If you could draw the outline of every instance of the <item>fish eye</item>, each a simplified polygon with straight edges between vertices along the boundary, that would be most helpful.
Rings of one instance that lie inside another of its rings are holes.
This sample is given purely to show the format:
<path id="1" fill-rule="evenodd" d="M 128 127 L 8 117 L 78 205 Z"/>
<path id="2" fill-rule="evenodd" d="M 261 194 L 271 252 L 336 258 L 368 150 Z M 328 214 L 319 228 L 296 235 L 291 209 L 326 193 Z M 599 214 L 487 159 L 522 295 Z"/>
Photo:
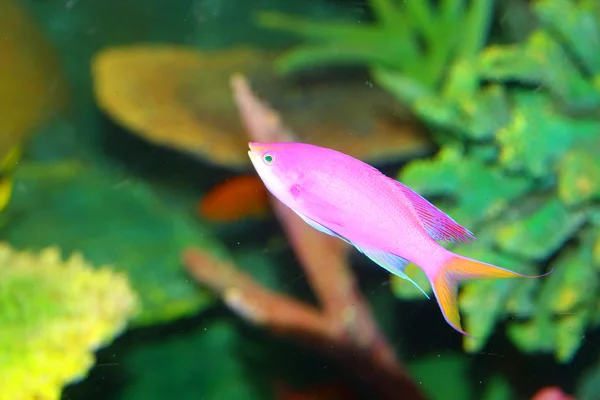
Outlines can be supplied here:
<path id="1" fill-rule="evenodd" d="M 265 153 L 263 156 L 263 161 L 267 164 L 269 165 L 273 163 L 274 159 L 273 155 L 269 153 Z"/>

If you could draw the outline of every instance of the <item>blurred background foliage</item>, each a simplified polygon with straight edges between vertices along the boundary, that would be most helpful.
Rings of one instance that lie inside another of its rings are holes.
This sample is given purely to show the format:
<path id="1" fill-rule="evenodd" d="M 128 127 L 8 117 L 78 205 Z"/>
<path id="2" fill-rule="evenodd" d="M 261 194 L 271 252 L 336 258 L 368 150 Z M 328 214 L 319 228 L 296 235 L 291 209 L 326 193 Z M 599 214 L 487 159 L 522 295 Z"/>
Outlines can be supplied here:
<path id="1" fill-rule="evenodd" d="M 366 390 L 324 358 L 240 322 L 182 269 L 180 257 L 185 247 L 196 246 L 247 271 L 268 287 L 312 302 L 312 294 L 263 196 L 250 199 L 234 187 L 220 195 L 218 215 L 202 202 L 218 182 L 251 171 L 245 163 L 245 136 L 232 102 L 227 79 L 230 72 L 244 72 L 288 123 L 308 141 L 345 151 L 381 167 L 425 196 L 477 235 L 477 243 L 456 249 L 459 253 L 529 274 L 555 270 L 545 279 L 468 282 L 459 293 L 465 329 L 480 340 L 457 337 L 441 320 L 437 306 L 405 282 L 389 278 L 360 257 L 351 259 L 378 321 L 415 378 L 432 399 L 488 399 L 530 398 L 539 387 L 558 385 L 582 399 L 596 399 L 600 389 L 598 357 L 600 232 L 600 3 L 593 0 L 422 1 L 418 0 L 317 1 L 149 0 L 142 6 L 134 0 L 100 2 L 0 0 L 0 152 L 0 227 L 4 243 L 0 248 L 0 335 L 0 399 L 53 399 L 61 396 L 65 399 L 160 399 L 164 398 L 255 399 L 349 398 Z M 188 54 L 161 65 L 151 57 L 110 74 L 109 99 L 120 107 L 109 108 L 99 91 L 104 79 L 95 67 L 100 53 L 117 47 L 127 55 L 159 44 L 174 54 L 183 46 Z M 407 271 L 422 286 L 428 287 L 420 270 L 411 264 Z M 239 208 L 239 198 L 257 201 L 251 208 Z M 220 223 L 219 216 L 236 215 Z"/>

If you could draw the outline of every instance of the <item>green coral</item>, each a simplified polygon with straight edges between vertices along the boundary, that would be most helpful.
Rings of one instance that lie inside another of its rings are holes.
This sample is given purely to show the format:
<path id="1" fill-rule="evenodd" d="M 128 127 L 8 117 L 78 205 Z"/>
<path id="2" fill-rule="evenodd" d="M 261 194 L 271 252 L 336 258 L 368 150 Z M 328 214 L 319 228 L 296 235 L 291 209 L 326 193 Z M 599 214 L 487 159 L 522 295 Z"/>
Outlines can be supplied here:
<path id="1" fill-rule="evenodd" d="M 271 14 L 263 15 L 260 22 L 269 27 L 294 31 L 306 37 L 309 43 L 293 49 L 280 59 L 280 71 L 286 73 L 322 64 L 359 64 L 368 66 L 375 81 L 431 126 L 442 150 L 431 159 L 410 161 L 399 173 L 399 179 L 426 197 L 435 199 L 436 205 L 477 234 L 479 241 L 471 246 L 452 247 L 457 252 L 527 274 L 538 274 L 554 267 L 554 274 L 540 280 L 467 281 L 459 297 L 466 329 L 480 339 L 476 342 L 465 337 L 464 348 L 472 352 L 480 351 L 499 322 L 508 318 L 508 338 L 524 352 L 552 352 L 561 363 L 572 359 L 586 330 L 600 324 L 596 298 L 600 294 L 597 281 L 600 240 L 589 233 L 600 226 L 600 162 L 598 158 L 600 139 L 600 2 L 589 0 L 539 0 L 530 3 L 538 24 L 523 43 L 486 45 L 493 2 L 441 1 L 436 6 L 422 1 L 371 0 L 374 24 L 318 23 Z M 393 289 L 399 297 L 413 299 L 417 296 L 406 281 L 393 280 Z M 398 44 L 394 51 L 382 53 L 391 43 Z M 446 29 L 462 24 L 451 36 Z M 312 51 L 319 56 L 311 60 Z M 462 51 L 457 44 L 466 44 Z"/>
<path id="2" fill-rule="evenodd" d="M 93 352 L 99 347 L 105 345 L 124 329 L 128 320 L 135 314 L 138 308 L 138 300 L 124 274 L 115 272 L 108 267 L 94 268 L 77 253 L 63 261 L 57 248 L 46 248 L 38 254 L 27 252 L 17 252 L 5 243 L 0 243 L 0 332 L 0 400 L 59 399 L 62 387 L 68 383 L 83 378 L 94 362 Z"/>
<path id="3" fill-rule="evenodd" d="M 574 136 L 567 133 L 574 128 L 569 121 L 556 115 L 551 99 L 528 92 L 523 93 L 519 92 L 513 95 L 515 105 L 511 120 L 496 133 L 496 139 L 500 148 L 499 162 L 506 168 L 515 172 L 524 171 L 535 177 L 542 177 L 552 170 L 553 163 L 573 144 Z"/>
<path id="4" fill-rule="evenodd" d="M 536 209 L 530 214 L 519 214 L 518 218 L 503 225 L 496 233 L 496 243 L 501 251 L 516 255 L 525 259 L 536 260 L 544 260 L 547 255 L 555 252 L 571 237 L 581 228 L 586 216 L 580 212 L 571 211 L 558 199 L 554 197 L 540 204 L 536 204 Z"/>
<path id="5" fill-rule="evenodd" d="M 596 155 L 583 149 L 575 149 L 566 153 L 559 164 L 558 179 L 558 195 L 563 203 L 569 206 L 579 206 L 588 201 L 600 199 L 600 164 Z"/>
<path id="6" fill-rule="evenodd" d="M 496 160 L 485 159 L 487 168 L 497 168 L 508 176 L 521 178 L 528 183 L 525 190 L 510 198 L 502 190 L 507 184 L 495 178 L 496 189 L 469 190 L 468 196 L 485 199 L 494 198 L 505 199 L 508 206 L 493 215 L 486 215 L 486 208 L 480 204 L 482 243 L 472 248 L 457 248 L 457 252 L 533 275 L 558 252 L 559 256 L 549 265 L 556 270 L 551 276 L 540 281 L 478 281 L 466 283 L 460 297 L 466 328 L 480 340 L 476 342 L 465 337 L 464 348 L 470 352 L 480 351 L 498 321 L 512 315 L 518 318 L 508 320 L 508 336 L 522 351 L 533 352 L 542 351 L 553 352 L 559 362 L 569 362 L 580 346 L 583 333 L 594 324 L 593 315 L 598 288 L 596 284 L 597 274 L 589 257 L 592 243 L 584 238 L 584 227 L 590 222 L 589 201 L 597 197 L 595 178 L 599 164 L 595 152 L 600 142 L 600 120 L 585 113 L 572 112 L 590 104 L 599 91 L 582 90 L 592 83 L 570 61 L 563 43 L 554 38 L 542 25 L 519 49 L 514 46 L 494 46 L 483 50 L 478 61 L 481 77 L 498 81 L 517 80 L 541 85 L 533 90 L 506 86 L 512 109 L 509 121 L 497 131 L 493 138 L 498 151 Z M 460 187 L 446 194 L 446 198 L 459 198 L 463 188 L 477 186 L 481 169 L 468 168 L 467 176 Z M 480 158 L 480 152 L 465 152 L 464 158 L 455 163 L 460 177 L 460 166 L 472 164 Z M 437 174 L 445 170 L 440 166 L 429 176 L 424 175 L 417 177 L 422 186 L 436 186 Z M 469 226 L 476 222 L 460 214 L 467 209 L 460 201 L 454 203 L 454 213 L 459 221 Z M 415 181 L 413 164 L 424 161 L 414 161 L 401 172 L 399 178 L 405 181 Z M 551 11 L 552 1 L 538 1 L 535 9 L 538 14 Z M 580 246 L 570 252 L 561 248 L 571 238 Z M 471 150 L 473 142 L 464 140 L 463 147 Z M 562 24 L 557 18 L 545 23 Z M 599 25 L 600 19 L 586 21 Z M 560 66 L 553 61 L 561 60 Z"/>
<path id="7" fill-rule="evenodd" d="M 555 273 L 549 276 L 546 284 L 542 286 L 536 300 L 537 308 L 530 318 L 514 322 L 509 325 L 508 333 L 515 344 L 530 351 L 554 351 L 557 359 L 562 362 L 570 361 L 580 345 L 580 341 L 592 319 L 596 306 L 596 299 L 599 285 L 597 272 L 592 268 L 585 268 L 592 265 L 592 256 L 590 252 L 591 243 L 585 243 L 577 248 L 564 250 L 554 263 Z"/>
<path id="8" fill-rule="evenodd" d="M 523 281 L 512 279 L 504 280 L 485 280 L 466 283 L 459 296 L 460 308 L 464 317 L 464 328 L 477 339 L 464 338 L 464 347 L 466 351 L 473 352 L 481 351 L 485 345 L 485 340 L 490 337 L 494 330 L 497 321 L 506 318 L 509 314 L 506 310 L 511 295 L 522 285 Z M 529 274 L 534 273 L 533 265 L 523 263 L 517 258 L 499 253 L 488 243 L 467 249 L 460 249 L 459 253 L 472 258 L 483 260 L 492 264 L 517 269 L 522 273 Z"/>
<path id="9" fill-rule="evenodd" d="M 466 283 L 460 297 L 466 328 L 480 340 L 476 342 L 465 337 L 464 348 L 473 352 L 481 350 L 497 321 L 512 315 L 518 318 L 509 320 L 508 337 L 522 350 L 530 352 L 542 351 L 553 352 L 559 362 L 569 362 L 580 346 L 583 333 L 594 324 L 593 315 L 598 288 L 596 284 L 597 274 L 589 257 L 592 243 L 584 238 L 583 228 L 590 222 L 589 201 L 597 197 L 596 176 L 599 164 L 595 153 L 600 141 L 600 120 L 585 113 L 573 112 L 591 104 L 598 91 L 583 90 L 592 83 L 570 61 L 563 43 L 553 38 L 542 25 L 520 48 L 513 46 L 494 46 L 483 50 L 478 61 L 481 77 L 498 81 L 518 80 L 541 85 L 534 90 L 506 86 L 512 107 L 511 116 L 507 123 L 497 130 L 493 138 L 498 151 L 496 160 L 487 158 L 486 168 L 497 168 L 508 176 L 521 178 L 528 183 L 525 190 L 510 198 L 501 189 L 507 184 L 495 178 L 496 189 L 469 190 L 468 196 L 486 199 L 490 197 L 504 199 L 509 206 L 492 215 L 486 215 L 486 208 L 480 205 L 483 243 L 472 248 L 458 248 L 457 252 L 533 275 L 558 252 L 559 256 L 550 265 L 556 272 L 542 281 L 478 281 Z M 467 176 L 460 187 L 446 194 L 447 198 L 459 196 L 463 188 L 477 186 L 481 169 L 468 168 Z M 441 165 L 430 175 L 417 176 L 423 186 L 436 186 L 437 174 L 444 170 Z M 455 163 L 460 177 L 460 166 L 474 164 L 481 153 L 465 152 L 465 157 Z M 460 213 L 467 208 L 458 201 L 453 210 L 458 220 L 470 227 L 475 222 Z M 400 180 L 415 181 L 413 164 L 424 161 L 414 161 L 401 172 Z M 535 9 L 538 14 L 549 12 L 554 5 L 547 1 L 538 1 Z M 570 252 L 561 248 L 571 238 L 580 246 Z M 470 149 L 474 143 L 464 140 L 463 147 Z M 562 24 L 557 18 L 545 23 Z M 600 19 L 586 21 L 599 25 Z M 479 254 L 471 254 L 480 247 Z M 560 66 L 553 61 L 561 60 Z M 513 259 L 498 259 L 508 256 Z"/>

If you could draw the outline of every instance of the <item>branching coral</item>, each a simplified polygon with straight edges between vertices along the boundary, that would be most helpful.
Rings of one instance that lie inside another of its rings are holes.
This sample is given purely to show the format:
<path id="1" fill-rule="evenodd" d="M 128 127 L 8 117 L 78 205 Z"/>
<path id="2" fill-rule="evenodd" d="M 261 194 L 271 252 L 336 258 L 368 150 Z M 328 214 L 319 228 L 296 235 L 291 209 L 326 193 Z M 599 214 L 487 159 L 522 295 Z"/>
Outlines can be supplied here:
<path id="1" fill-rule="evenodd" d="M 114 272 L 109 268 L 95 269 L 86 262 L 80 254 L 74 254 L 65 261 L 61 260 L 58 248 L 47 248 L 39 253 L 17 252 L 5 243 L 0 243 L 0 361 L 0 399 L 5 400 L 59 399 L 62 388 L 65 384 L 84 377 L 94 361 L 93 351 L 106 344 L 125 327 L 126 322 L 137 310 L 137 297 L 132 291 L 125 276 Z"/>

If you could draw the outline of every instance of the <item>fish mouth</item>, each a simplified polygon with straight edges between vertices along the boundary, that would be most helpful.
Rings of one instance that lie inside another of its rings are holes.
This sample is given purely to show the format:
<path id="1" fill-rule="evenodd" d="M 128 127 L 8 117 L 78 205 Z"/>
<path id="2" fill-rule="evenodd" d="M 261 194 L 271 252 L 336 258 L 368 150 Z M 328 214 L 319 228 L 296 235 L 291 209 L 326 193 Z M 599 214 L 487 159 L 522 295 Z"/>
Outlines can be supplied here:
<path id="1" fill-rule="evenodd" d="M 257 153 L 255 152 L 255 148 L 250 142 L 249 144 L 250 150 L 248 150 L 248 155 L 253 165 L 254 164 L 256 166 L 257 157 Z"/>
<path id="2" fill-rule="evenodd" d="M 260 148 L 262 147 L 260 143 L 250 142 L 248 144 L 250 151 L 255 152 L 259 152 Z"/>
<path id="3" fill-rule="evenodd" d="M 248 144 L 249 148 L 248 154 L 250 158 L 252 161 L 256 161 L 256 160 L 260 153 L 260 147 L 258 143 L 249 142 Z"/>

